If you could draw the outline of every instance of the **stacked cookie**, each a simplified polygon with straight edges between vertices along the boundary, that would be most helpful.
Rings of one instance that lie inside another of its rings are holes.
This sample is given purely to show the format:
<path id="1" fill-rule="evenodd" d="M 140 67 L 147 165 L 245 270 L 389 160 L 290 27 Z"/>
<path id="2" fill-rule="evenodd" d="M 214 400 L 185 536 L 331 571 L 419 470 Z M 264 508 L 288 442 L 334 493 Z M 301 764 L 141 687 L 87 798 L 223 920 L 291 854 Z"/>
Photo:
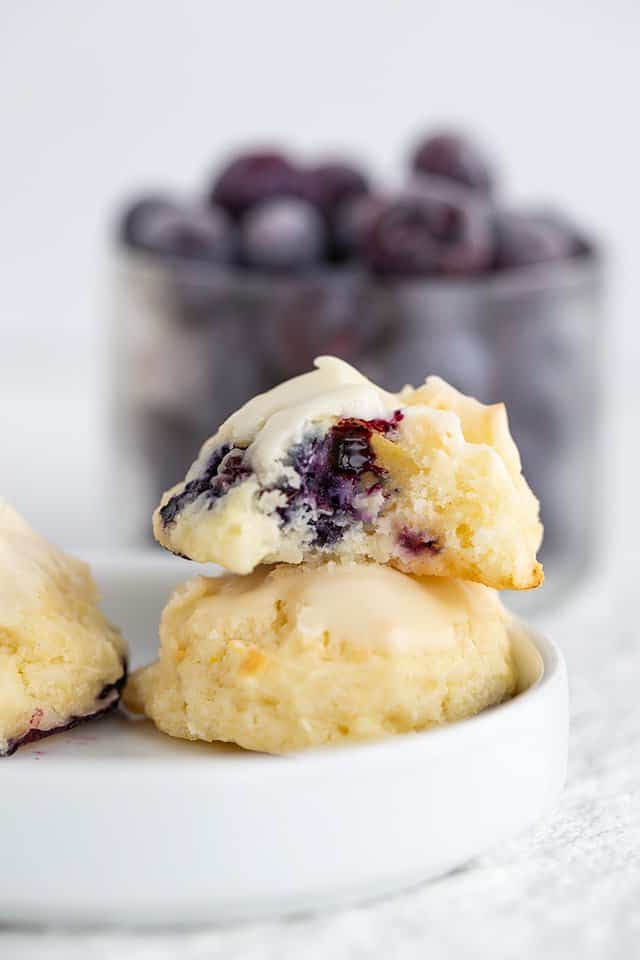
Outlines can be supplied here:
<path id="1" fill-rule="evenodd" d="M 352 738 L 362 739 L 415 730 L 468 716 L 509 696 L 517 686 L 507 619 L 495 589 L 530 589 L 543 580 L 536 554 L 542 535 L 537 501 L 524 480 L 503 405 L 485 406 L 432 376 L 421 388 L 384 392 L 344 362 L 325 356 L 316 362 L 316 369 L 251 400 L 228 419 L 206 443 L 183 481 L 165 494 L 153 518 L 156 537 L 168 550 L 199 562 L 216 562 L 231 572 L 221 577 L 200 578 L 179 588 L 162 615 L 159 662 L 134 674 L 125 696 L 128 707 L 148 715 L 165 733 L 191 739 L 232 741 L 251 749 L 280 752 Z"/>

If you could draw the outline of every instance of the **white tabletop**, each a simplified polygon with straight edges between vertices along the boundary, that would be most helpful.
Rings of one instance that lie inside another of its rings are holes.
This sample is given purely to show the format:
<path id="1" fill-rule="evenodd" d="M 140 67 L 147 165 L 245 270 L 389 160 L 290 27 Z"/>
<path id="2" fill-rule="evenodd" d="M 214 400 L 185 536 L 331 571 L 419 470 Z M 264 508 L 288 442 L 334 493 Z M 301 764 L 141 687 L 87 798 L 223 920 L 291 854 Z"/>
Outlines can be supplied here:
<path id="1" fill-rule="evenodd" d="M 636 690 L 640 673 L 640 646 L 632 619 L 619 613 L 632 610 L 632 587 L 619 588 L 614 602 L 618 615 L 613 617 L 612 593 L 602 580 L 597 587 L 574 598 L 572 605 L 547 621 L 546 628 L 565 648 L 570 673 L 572 725 L 568 784 L 559 810 L 523 836 L 449 876 L 389 899 L 347 910 L 236 927 L 175 931 L 124 931 L 0 930 L 0 956 L 13 960 L 40 958 L 122 960 L 237 958 L 291 960 L 383 958 L 389 960 L 418 957 L 509 958 L 630 958 L 637 955 L 640 932 L 640 717 Z"/>

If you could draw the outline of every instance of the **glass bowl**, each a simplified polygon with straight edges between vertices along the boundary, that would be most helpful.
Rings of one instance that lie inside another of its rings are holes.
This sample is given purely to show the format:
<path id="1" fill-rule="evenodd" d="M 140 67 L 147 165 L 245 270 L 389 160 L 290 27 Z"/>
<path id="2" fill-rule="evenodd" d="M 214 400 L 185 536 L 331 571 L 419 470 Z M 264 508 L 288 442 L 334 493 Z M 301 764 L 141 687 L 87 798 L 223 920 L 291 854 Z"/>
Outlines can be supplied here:
<path id="1" fill-rule="evenodd" d="M 163 260 L 128 251 L 117 263 L 112 330 L 112 387 L 114 492 L 118 503 L 118 543 L 137 546 L 150 539 L 150 516 L 163 491 L 181 479 L 204 439 L 233 411 L 250 397 L 310 368 L 316 355 L 332 353 L 352 363 L 373 380 L 391 391 L 423 381 L 427 373 L 435 373 L 486 403 L 505 401 L 528 481 L 540 499 L 545 535 L 541 558 L 545 564 L 546 584 L 537 594 L 538 601 L 561 595 L 585 572 L 592 556 L 590 522 L 599 493 L 598 466 L 602 308 L 602 270 L 599 256 L 593 253 L 562 262 L 521 268 L 471 279 L 380 282 L 358 268 L 333 268 L 294 276 L 268 277 L 242 270 Z"/>

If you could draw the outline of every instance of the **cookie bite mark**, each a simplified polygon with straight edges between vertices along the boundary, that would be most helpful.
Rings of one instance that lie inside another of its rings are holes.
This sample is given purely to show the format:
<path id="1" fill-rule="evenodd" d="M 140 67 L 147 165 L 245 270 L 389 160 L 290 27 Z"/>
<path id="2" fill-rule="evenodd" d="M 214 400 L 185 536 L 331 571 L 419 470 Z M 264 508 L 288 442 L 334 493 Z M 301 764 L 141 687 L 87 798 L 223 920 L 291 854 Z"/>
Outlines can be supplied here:
<path id="1" fill-rule="evenodd" d="M 535 556 L 542 536 L 536 499 L 522 475 L 520 462 L 503 405 L 487 406 L 461 394 L 438 378 L 430 378 L 419 388 L 388 394 L 337 358 L 319 358 L 316 369 L 255 398 L 230 417 L 206 443 L 182 483 L 167 491 L 154 515 L 154 535 L 165 548 L 200 562 L 215 562 L 236 573 L 247 574 L 261 564 L 292 563 L 332 559 L 368 559 L 391 564 L 407 573 L 471 579 L 496 588 L 529 589 L 541 581 L 542 569 Z"/>

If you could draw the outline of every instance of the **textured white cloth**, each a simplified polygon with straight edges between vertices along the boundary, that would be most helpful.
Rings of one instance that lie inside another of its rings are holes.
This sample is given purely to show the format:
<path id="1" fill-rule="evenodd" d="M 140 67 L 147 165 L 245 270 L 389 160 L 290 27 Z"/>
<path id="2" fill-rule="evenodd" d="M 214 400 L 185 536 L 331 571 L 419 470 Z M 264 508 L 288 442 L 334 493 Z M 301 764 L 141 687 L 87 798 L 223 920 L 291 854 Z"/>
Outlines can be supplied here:
<path id="1" fill-rule="evenodd" d="M 273 922 L 185 932 L 144 932 L 0 930 L 0 956 L 9 960 L 227 960 L 404 960 L 410 958 L 506 958 L 560 960 L 570 957 L 630 960 L 640 955 L 640 706 L 637 699 L 640 676 L 640 644 L 633 616 L 634 591 L 618 592 L 616 599 L 603 587 L 597 595 L 582 594 L 563 615 L 544 625 L 564 647 L 569 666 L 572 722 L 568 785 L 557 812 L 513 842 L 442 879 L 389 899 L 352 909 Z"/>

